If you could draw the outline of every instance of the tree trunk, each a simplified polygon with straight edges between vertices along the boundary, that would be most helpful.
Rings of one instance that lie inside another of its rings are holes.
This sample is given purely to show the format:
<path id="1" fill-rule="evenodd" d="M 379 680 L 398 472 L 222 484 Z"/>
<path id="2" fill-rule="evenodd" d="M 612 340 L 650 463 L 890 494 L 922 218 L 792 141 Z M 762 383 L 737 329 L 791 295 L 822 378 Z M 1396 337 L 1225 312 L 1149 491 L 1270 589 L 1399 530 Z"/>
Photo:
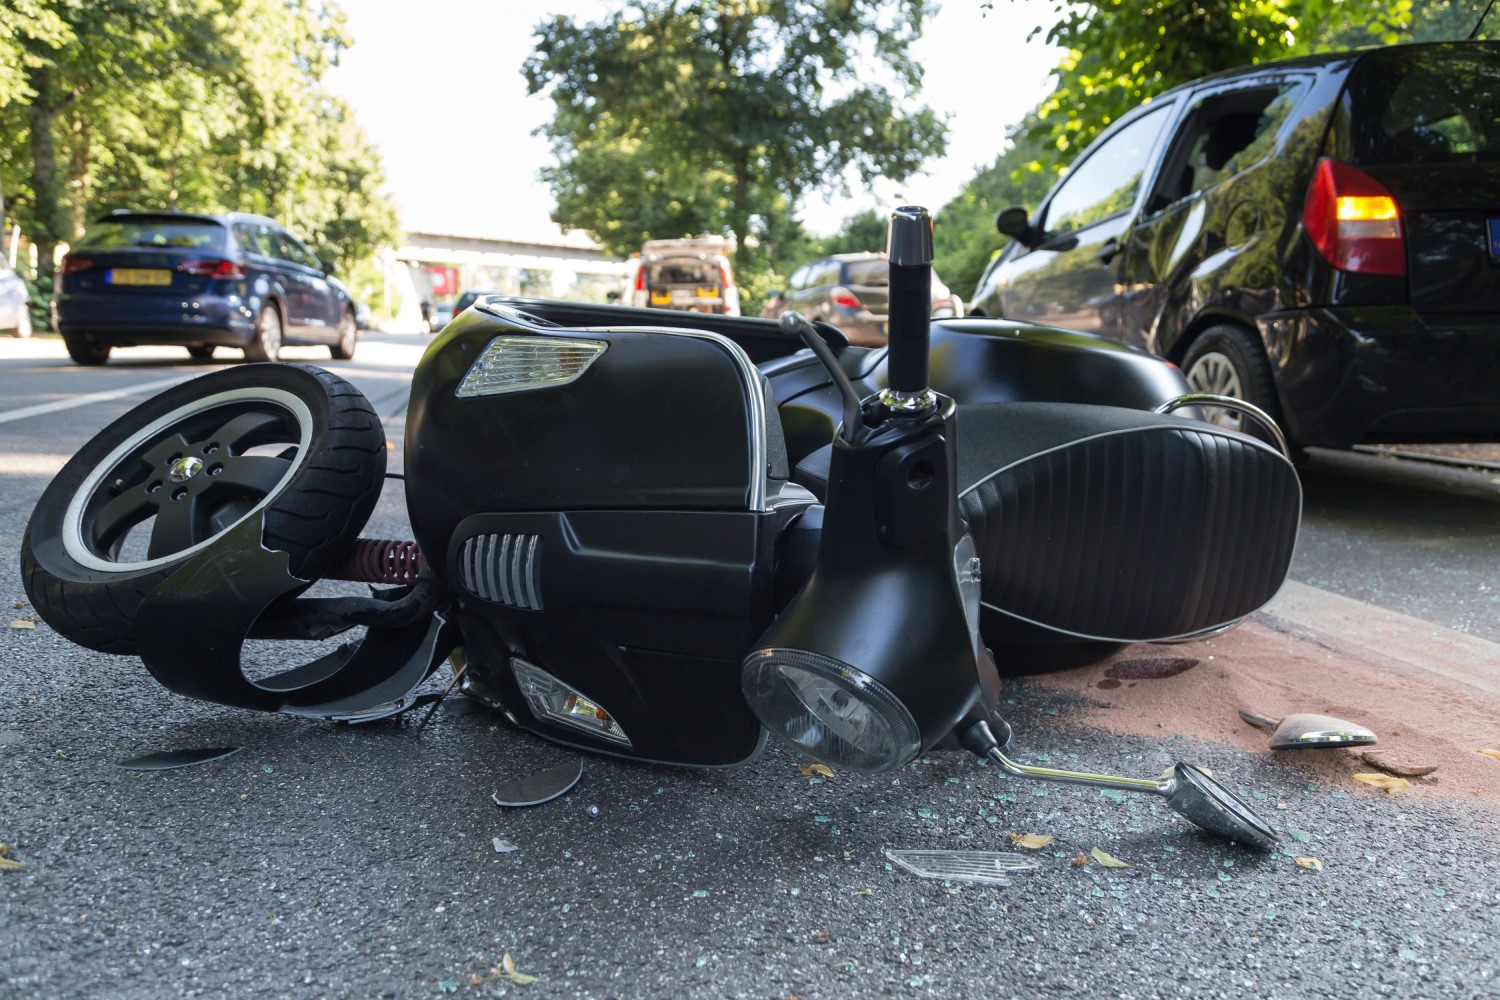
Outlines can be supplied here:
<path id="1" fill-rule="evenodd" d="M 64 238 L 68 222 L 63 211 L 62 182 L 58 168 L 55 126 L 58 115 L 54 81 L 51 69 L 45 66 L 30 69 L 28 81 L 36 95 L 27 110 L 32 156 L 32 184 L 36 229 L 29 236 L 38 253 L 38 277 L 49 288 L 54 274 L 53 254 L 57 243 Z"/>

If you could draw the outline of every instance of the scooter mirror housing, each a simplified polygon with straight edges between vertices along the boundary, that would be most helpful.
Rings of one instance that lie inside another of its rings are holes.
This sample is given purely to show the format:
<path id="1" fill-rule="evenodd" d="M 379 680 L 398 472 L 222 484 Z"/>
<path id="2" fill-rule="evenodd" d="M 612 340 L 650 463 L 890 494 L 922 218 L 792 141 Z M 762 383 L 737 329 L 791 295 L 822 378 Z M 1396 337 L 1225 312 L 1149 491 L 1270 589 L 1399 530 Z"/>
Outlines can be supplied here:
<path id="1" fill-rule="evenodd" d="M 928 389 L 926 363 L 931 271 L 931 222 L 924 209 L 900 209 L 892 219 L 891 340 L 892 387 L 864 404 L 864 419 L 834 441 L 823 529 L 813 574 L 744 660 L 741 679 L 746 700 L 765 727 L 813 756 L 844 769 L 875 772 L 899 768 L 949 735 L 980 699 L 977 603 L 963 600 L 977 580 L 977 559 L 957 509 L 955 404 Z M 898 347 L 904 349 L 901 382 L 896 377 Z"/>

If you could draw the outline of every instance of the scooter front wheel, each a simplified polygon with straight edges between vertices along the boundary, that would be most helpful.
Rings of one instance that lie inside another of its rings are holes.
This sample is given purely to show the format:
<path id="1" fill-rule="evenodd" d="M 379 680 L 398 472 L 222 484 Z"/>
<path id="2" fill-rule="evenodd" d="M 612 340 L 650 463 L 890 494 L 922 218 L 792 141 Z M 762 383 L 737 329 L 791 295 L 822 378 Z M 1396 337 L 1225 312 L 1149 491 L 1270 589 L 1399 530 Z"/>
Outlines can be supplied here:
<path id="1" fill-rule="evenodd" d="M 39 499 L 22 542 L 22 576 L 29 600 L 45 622 L 72 642 L 104 652 L 133 655 L 137 648 L 135 616 L 144 599 L 183 563 L 218 541 L 231 527 L 263 512 L 262 546 L 288 554 L 291 573 L 311 582 L 328 570 L 352 544 L 378 499 L 386 461 L 385 435 L 373 408 L 353 384 L 311 365 L 251 364 L 216 372 L 174 387 L 135 408 L 100 432 L 73 456 Z"/>

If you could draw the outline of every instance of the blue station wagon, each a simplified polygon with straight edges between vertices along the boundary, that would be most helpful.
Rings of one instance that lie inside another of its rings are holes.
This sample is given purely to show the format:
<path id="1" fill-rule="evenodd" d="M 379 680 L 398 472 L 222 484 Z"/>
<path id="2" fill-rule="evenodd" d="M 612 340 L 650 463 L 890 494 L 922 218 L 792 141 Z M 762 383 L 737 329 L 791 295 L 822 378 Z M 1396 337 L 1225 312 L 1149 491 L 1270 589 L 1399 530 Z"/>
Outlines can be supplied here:
<path id="1" fill-rule="evenodd" d="M 326 345 L 334 359 L 349 359 L 354 353 L 358 335 L 354 303 L 348 291 L 304 245 L 273 219 L 241 213 L 218 216 L 178 213 L 116 212 L 97 221 L 61 261 L 55 303 L 57 324 L 71 358 L 82 365 L 102 365 L 116 346 L 181 345 L 195 358 L 209 359 L 217 347 L 240 348 L 248 361 L 275 361 L 283 345 Z"/>

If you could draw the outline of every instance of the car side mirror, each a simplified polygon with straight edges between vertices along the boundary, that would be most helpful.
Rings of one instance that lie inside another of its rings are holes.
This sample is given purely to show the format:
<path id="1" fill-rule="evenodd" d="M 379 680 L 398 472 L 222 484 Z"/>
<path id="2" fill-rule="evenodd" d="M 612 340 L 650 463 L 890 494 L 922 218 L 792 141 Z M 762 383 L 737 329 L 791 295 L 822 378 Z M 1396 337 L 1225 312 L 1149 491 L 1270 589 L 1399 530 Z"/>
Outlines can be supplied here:
<path id="1" fill-rule="evenodd" d="M 1035 234 L 1030 224 L 1028 212 L 1024 207 L 1013 206 L 998 212 L 995 221 L 996 230 L 1002 235 L 1008 236 L 1028 247 L 1035 245 Z"/>

